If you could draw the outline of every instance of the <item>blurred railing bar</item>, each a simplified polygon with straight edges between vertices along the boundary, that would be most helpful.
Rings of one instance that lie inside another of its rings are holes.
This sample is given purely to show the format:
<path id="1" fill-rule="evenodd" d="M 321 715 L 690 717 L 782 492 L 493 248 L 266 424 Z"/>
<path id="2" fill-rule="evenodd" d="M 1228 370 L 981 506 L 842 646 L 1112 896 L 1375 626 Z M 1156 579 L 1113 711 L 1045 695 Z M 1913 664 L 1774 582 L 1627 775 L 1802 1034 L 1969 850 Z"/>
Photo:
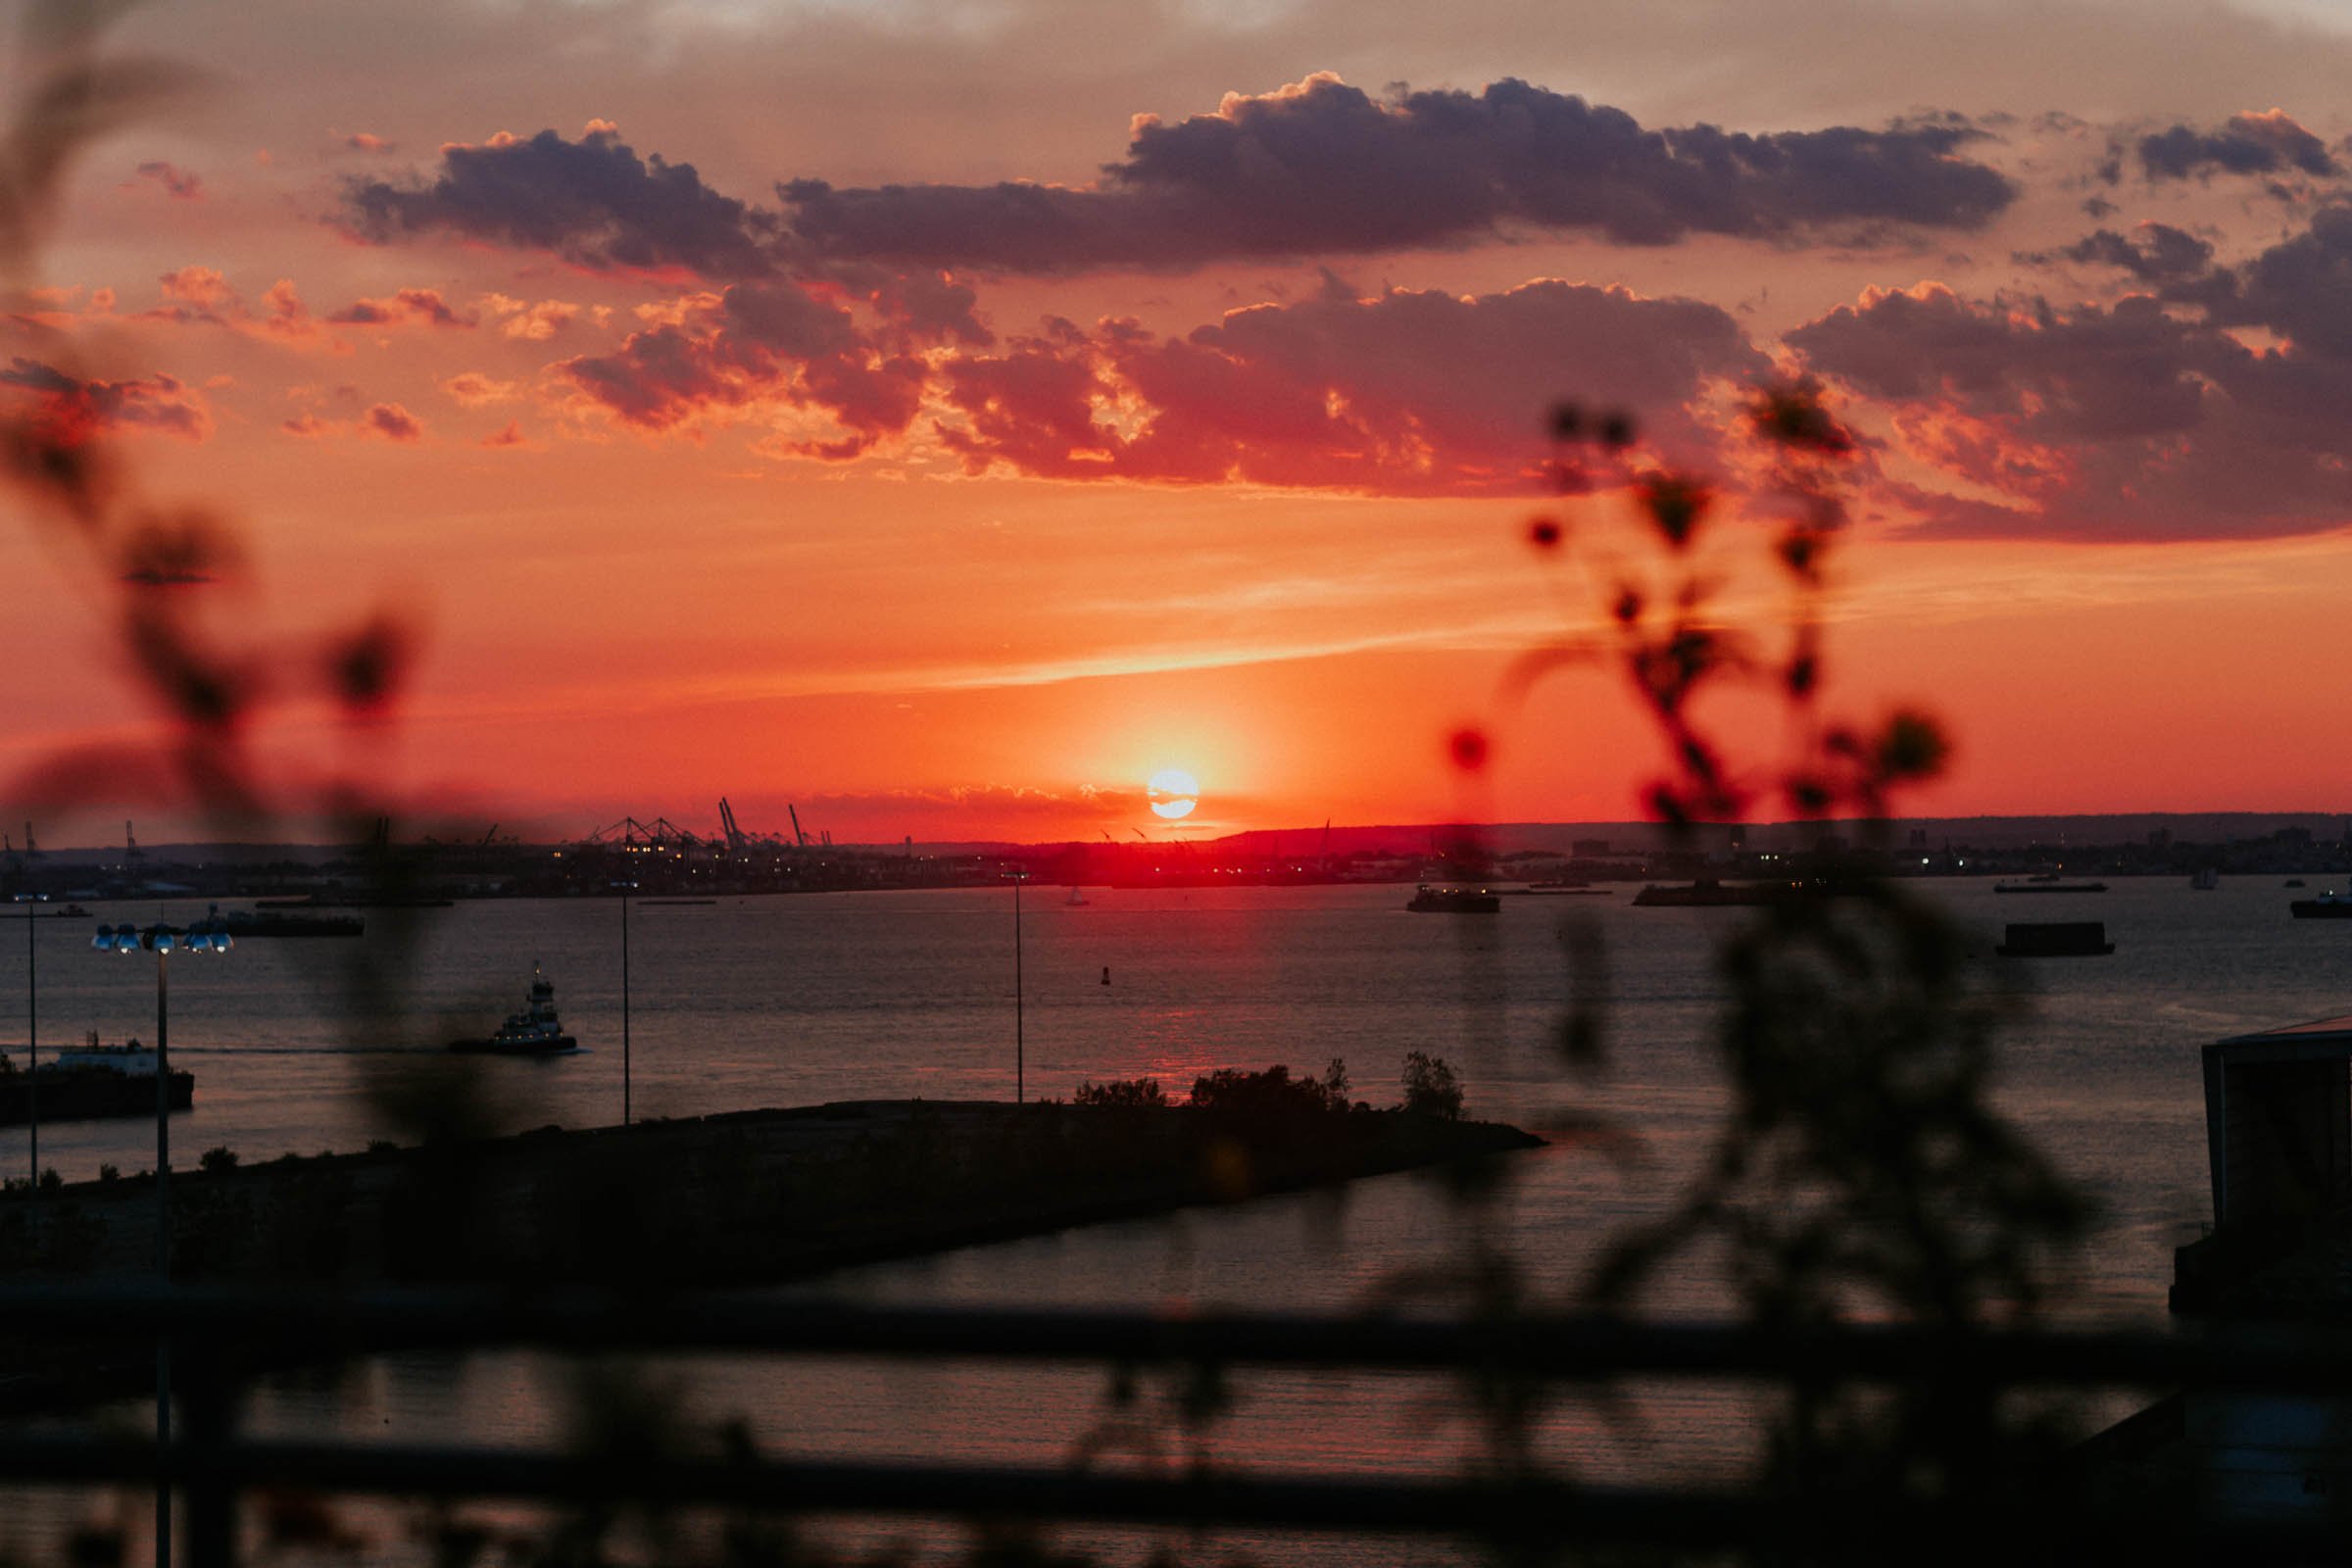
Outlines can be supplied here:
<path id="1" fill-rule="evenodd" d="M 1830 1537 L 1848 1544 L 1868 1531 L 1891 1540 L 2015 1540 L 2032 1531 L 2032 1560 L 2044 1561 L 2072 1542 L 2091 1560 L 2190 1561 L 2225 1545 L 2231 1563 L 2304 1559 L 2342 1545 L 2332 1525 L 2244 1521 L 2202 1530 L 2149 1518 L 2144 1508 L 2086 1508 L 2055 1516 L 2025 1498 L 1943 1509 L 1854 1495 L 1833 1510 L 1822 1497 L 1802 1505 L 1754 1494 L 1288 1473 L 1278 1477 L 1125 1475 L 1078 1470 L 633 1455 L 590 1458 L 515 1450 L 237 1441 L 174 1449 L 166 1469 L 193 1499 L 264 1485 L 352 1495 L 497 1498 L 569 1504 L 641 1503 L 814 1515 L 887 1515 L 1438 1536 L 1473 1541 L 1759 1550 Z M 156 1470 L 146 1445 L 62 1437 L 0 1439 L 0 1475 L 20 1483 L 145 1482 Z M 204 1532 L 192 1530 L 192 1560 L 232 1561 L 233 1537 L 203 1550 Z"/>
<path id="2" fill-rule="evenodd" d="M 2008 1386 L 2209 1387 L 2352 1393 L 2352 1340 L 2333 1330 L 2281 1325 L 2194 1327 L 2169 1332 L 2043 1328 L 1959 1332 L 1896 1324 L 1785 1328 L 1566 1315 L 1489 1320 L 1285 1314 L 965 1308 L 718 1294 L 633 1296 L 587 1291 L 521 1293 L 474 1288 L 390 1289 L 348 1294 L 124 1281 L 0 1286 L 0 1335 L 131 1342 L 161 1334 L 194 1346 L 253 1346 L 272 1356 L 376 1353 L 409 1348 L 530 1348 L 572 1352 L 742 1352 L 1110 1362 L 1173 1361 L 1435 1372 L 1495 1368 L 1548 1380 L 1602 1380 L 1624 1376 L 1867 1382 L 1966 1374 Z"/>

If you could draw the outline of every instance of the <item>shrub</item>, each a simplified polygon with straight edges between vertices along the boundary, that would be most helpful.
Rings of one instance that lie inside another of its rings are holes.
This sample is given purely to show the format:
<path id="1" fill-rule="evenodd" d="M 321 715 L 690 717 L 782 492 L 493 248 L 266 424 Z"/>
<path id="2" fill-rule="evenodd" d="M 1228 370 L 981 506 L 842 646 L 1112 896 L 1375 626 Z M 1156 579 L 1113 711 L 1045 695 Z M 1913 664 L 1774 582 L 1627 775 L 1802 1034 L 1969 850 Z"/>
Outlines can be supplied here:
<path id="1" fill-rule="evenodd" d="M 1310 1077 L 1293 1078 L 1287 1065 L 1276 1065 L 1256 1073 L 1223 1068 L 1195 1080 L 1190 1100 L 1195 1108 L 1251 1119 L 1320 1115 L 1348 1109 L 1345 1063 L 1334 1057 L 1322 1082 Z"/>
<path id="2" fill-rule="evenodd" d="M 207 1174 L 224 1174 L 236 1168 L 239 1156 L 228 1146 L 222 1145 L 205 1151 L 199 1160 L 200 1169 Z"/>
<path id="3" fill-rule="evenodd" d="M 60 1191 L 64 1184 L 59 1172 L 53 1167 L 43 1167 L 39 1173 L 38 1188 L 43 1194 L 51 1194 Z"/>
<path id="4" fill-rule="evenodd" d="M 98 1169 L 97 1180 L 104 1185 L 111 1185 L 120 1180 L 121 1174 L 119 1167 L 111 1163 L 102 1163 Z"/>
<path id="5" fill-rule="evenodd" d="M 1072 1097 L 1074 1105 L 1137 1109 L 1165 1107 L 1170 1103 L 1159 1082 L 1152 1077 L 1131 1080 L 1113 1081 L 1099 1085 L 1087 1082 L 1081 1084 Z"/>
<path id="6" fill-rule="evenodd" d="M 1464 1110 L 1464 1093 L 1458 1073 L 1445 1058 L 1429 1053 L 1415 1051 L 1407 1054 L 1401 1078 L 1404 1095 L 1402 1107 L 1406 1112 L 1458 1121 Z"/>

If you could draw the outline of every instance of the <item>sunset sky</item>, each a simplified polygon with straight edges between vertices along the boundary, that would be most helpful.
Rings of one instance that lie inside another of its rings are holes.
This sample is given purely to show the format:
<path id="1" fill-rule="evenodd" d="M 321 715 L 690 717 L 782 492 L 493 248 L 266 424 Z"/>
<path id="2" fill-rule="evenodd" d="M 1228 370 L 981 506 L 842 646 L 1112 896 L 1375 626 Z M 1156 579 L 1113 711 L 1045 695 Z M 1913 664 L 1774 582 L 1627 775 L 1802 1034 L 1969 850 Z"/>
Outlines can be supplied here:
<path id="1" fill-rule="evenodd" d="M 193 67 L 202 79 L 83 151 L 0 356 L 0 395 L 75 399 L 154 502 L 212 509 L 242 535 L 237 567 L 177 588 L 192 623 L 272 681 L 245 743 L 290 803 L 335 775 L 386 788 L 419 824 L 572 837 L 628 813 L 713 828 L 721 793 L 754 831 L 801 819 L 845 841 L 1161 836 L 1144 782 L 1173 766 L 1201 784 L 1188 835 L 1322 822 L 1628 818 L 1657 756 L 1644 724 L 1605 671 L 1563 672 L 1509 706 L 1497 682 L 1515 653 L 1595 624 L 1594 580 L 1528 548 L 1528 518 L 1555 511 L 1580 540 L 1622 513 L 1606 495 L 1564 509 L 1547 488 L 1545 414 L 1561 398 L 1632 408 L 1670 458 L 1733 481 L 1754 467 L 1734 415 L 1742 387 L 1808 372 L 1865 440 L 1836 602 L 1830 706 L 1864 718 L 1907 699 L 1938 710 L 1958 740 L 1950 776 L 1905 803 L 1917 813 L 2342 809 L 2352 771 L 2352 11 L 2327 4 L 1671 0 L 1636 7 L 1482 0 L 416 0 L 391 7 L 210 0 L 134 11 L 108 46 Z M 117 589 L 66 534 L 12 500 L 0 642 L 0 815 L 57 844 L 196 831 L 118 636 Z M 381 614 L 414 633 L 414 665 L 387 721 L 355 729 L 291 675 L 336 633 Z M 1710 534 L 1733 613 L 1772 623 L 1762 524 L 1731 514 Z M 1461 776 L 1446 744 L 1464 725 L 1492 736 L 1492 764 Z M 1732 721 L 1768 751 L 1767 712 Z"/>

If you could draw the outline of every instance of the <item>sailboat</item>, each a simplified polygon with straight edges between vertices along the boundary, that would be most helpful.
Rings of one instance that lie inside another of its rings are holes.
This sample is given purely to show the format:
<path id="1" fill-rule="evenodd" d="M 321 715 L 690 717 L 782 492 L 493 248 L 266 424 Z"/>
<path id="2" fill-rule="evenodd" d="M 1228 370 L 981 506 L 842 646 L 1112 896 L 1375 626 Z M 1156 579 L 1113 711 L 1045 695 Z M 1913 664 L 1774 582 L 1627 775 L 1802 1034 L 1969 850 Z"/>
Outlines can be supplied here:
<path id="1" fill-rule="evenodd" d="M 1065 902 L 1065 906 L 1087 906 L 1090 902 L 1085 896 L 1081 887 L 1073 884 L 1070 889 L 1068 898 Z"/>

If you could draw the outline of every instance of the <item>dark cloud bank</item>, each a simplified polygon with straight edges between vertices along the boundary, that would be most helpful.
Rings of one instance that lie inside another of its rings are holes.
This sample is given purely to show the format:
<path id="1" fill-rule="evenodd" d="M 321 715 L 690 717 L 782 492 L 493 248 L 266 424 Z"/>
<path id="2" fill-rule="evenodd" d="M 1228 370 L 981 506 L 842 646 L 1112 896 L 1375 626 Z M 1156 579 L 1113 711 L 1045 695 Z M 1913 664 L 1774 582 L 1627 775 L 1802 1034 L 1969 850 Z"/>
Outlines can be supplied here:
<path id="1" fill-rule="evenodd" d="M 681 269 L 710 279 L 743 279 L 852 262 L 1024 273 L 1188 267 L 1224 259 L 1366 253 L 1480 241 L 1515 225 L 1588 231 L 1624 244 L 1665 244 L 1694 233 L 1772 237 L 1881 224 L 1973 229 L 2004 210 L 2016 193 L 2003 174 L 1961 154 L 1975 132 L 1950 122 L 1747 136 L 1705 125 L 1647 130 L 1623 112 L 1509 79 L 1471 92 L 1410 92 L 1383 101 L 1326 75 L 1271 95 L 1228 98 L 1217 114 L 1137 123 L 1127 154 L 1083 189 L 1019 182 L 838 189 L 816 178 L 779 183 L 780 209 L 759 208 L 710 189 L 691 165 L 640 157 L 611 129 L 593 129 L 574 143 L 554 132 L 447 149 L 434 178 L 408 184 L 357 178 L 345 187 L 350 226 L 371 240 L 441 231 L 547 251 L 595 269 Z"/>

